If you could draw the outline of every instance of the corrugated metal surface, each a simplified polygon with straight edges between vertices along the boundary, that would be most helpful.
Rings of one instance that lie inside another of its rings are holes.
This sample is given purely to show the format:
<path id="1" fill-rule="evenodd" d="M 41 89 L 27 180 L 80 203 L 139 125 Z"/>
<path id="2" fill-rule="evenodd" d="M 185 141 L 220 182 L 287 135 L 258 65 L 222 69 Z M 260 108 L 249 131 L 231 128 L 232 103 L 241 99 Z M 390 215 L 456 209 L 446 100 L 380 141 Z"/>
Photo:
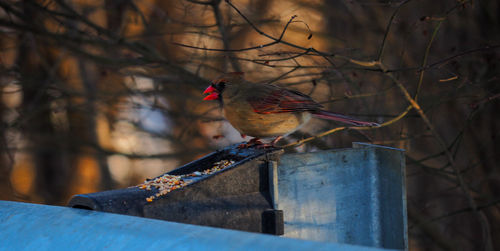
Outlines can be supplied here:
<path id="1" fill-rule="evenodd" d="M 269 235 L 251 233 L 169 222 L 130 216 L 98 212 L 87 210 L 13 202 L 0 201 L 0 250 L 86 250 L 229 250 L 297 250 L 376 251 L 380 249 L 366 247 L 308 241 L 278 237 Z"/>
<path id="2" fill-rule="evenodd" d="M 278 165 L 269 165 L 276 167 L 270 169 L 271 191 L 274 206 L 284 212 L 284 236 L 302 239 L 361 245 L 384 248 L 407 249 L 406 197 L 405 192 L 404 171 L 405 167 L 404 152 L 398 149 L 359 143 L 355 143 L 352 149 L 331 150 L 311 153 L 287 154 L 281 156 Z"/>

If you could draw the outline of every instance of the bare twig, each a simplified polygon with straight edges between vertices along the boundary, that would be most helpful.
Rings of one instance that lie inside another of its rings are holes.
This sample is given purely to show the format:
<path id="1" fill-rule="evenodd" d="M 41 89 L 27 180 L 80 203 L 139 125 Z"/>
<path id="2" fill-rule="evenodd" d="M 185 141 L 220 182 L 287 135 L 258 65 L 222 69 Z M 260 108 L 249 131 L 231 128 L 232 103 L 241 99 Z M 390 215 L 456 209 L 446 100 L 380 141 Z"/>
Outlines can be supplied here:
<path id="1" fill-rule="evenodd" d="M 377 58 L 377 61 L 382 61 L 382 58 L 386 44 L 386 40 L 388 36 L 389 32 L 393 22 L 393 20 L 400 10 L 404 5 L 411 1 L 412 0 L 406 0 L 402 2 L 401 2 L 393 13 L 390 18 L 383 37 L 382 41 Z"/>
<path id="2" fill-rule="evenodd" d="M 456 175 L 459 182 L 461 188 L 470 206 L 476 214 L 481 224 L 486 245 L 486 250 L 492 250 L 490 227 L 486 217 L 482 212 L 477 211 L 477 205 L 472 196 L 470 190 L 468 186 L 465 182 L 459 168 L 458 167 L 453 156 L 447 148 L 446 144 L 429 119 L 423 111 L 419 104 L 411 97 L 407 90 L 404 86 L 392 73 L 386 72 L 386 75 L 390 77 L 396 84 L 399 87 L 407 101 L 409 101 L 411 105 L 417 112 L 425 123 L 429 128 L 433 134 L 436 140 L 440 146 L 444 151 L 446 156 Z M 386 68 L 381 62 L 379 65 L 381 69 L 385 72 Z"/>
<path id="3" fill-rule="evenodd" d="M 229 38 L 226 27 L 223 21 L 222 15 L 220 9 L 220 0 L 214 0 L 211 5 L 214 13 L 214 14 L 218 28 L 220 34 L 221 34 L 224 50 L 227 54 L 232 66 L 235 71 L 240 72 L 242 71 L 241 67 L 237 60 L 235 60 L 232 56 L 230 50 L 229 52 L 230 47 L 230 43 Z"/>

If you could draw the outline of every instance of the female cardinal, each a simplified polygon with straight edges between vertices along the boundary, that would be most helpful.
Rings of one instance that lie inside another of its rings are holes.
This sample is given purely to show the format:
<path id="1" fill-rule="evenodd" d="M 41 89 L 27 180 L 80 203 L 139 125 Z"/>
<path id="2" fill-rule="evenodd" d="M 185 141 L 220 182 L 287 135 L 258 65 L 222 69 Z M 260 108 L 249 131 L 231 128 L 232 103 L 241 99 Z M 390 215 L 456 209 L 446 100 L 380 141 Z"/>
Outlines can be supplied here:
<path id="1" fill-rule="evenodd" d="M 276 137 L 272 142 L 270 146 L 274 146 L 279 139 L 299 129 L 314 116 L 319 118 L 337 121 L 353 125 L 362 126 L 378 126 L 378 123 L 360 121 L 353 118 L 323 110 L 322 105 L 314 101 L 309 96 L 298 91 L 287 89 L 270 84 L 246 82 L 243 78 L 243 73 L 228 73 L 212 81 L 211 85 L 205 90 L 203 94 L 210 94 L 202 100 L 217 100 L 221 103 L 225 118 L 243 135 L 253 136 L 252 143 L 260 143 L 259 138 Z"/>

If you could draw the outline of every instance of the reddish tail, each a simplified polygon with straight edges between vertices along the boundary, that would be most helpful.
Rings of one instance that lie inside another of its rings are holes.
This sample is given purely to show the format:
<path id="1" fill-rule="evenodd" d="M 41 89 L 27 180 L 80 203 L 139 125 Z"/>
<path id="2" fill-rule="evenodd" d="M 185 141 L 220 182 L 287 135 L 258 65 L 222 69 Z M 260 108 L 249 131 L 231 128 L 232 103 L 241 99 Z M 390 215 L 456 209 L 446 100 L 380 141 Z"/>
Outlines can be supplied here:
<path id="1" fill-rule="evenodd" d="M 324 119 L 337 121 L 353 125 L 360 126 L 379 126 L 379 124 L 374 122 L 368 122 L 362 121 L 343 115 L 330 112 L 322 110 L 318 110 L 311 113 L 316 117 Z"/>

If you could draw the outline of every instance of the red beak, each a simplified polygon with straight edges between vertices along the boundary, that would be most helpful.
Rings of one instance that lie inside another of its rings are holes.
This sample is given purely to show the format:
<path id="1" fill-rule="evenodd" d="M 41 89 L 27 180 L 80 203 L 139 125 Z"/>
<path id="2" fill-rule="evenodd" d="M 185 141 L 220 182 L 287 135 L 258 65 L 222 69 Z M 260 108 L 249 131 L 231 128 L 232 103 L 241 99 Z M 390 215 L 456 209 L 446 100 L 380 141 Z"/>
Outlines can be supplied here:
<path id="1" fill-rule="evenodd" d="M 210 94 L 204 98 L 202 99 L 205 100 L 214 100 L 219 98 L 219 94 L 216 88 L 215 88 L 211 85 L 202 93 L 205 94 Z"/>
<path id="2" fill-rule="evenodd" d="M 207 94 L 207 93 L 209 94 L 214 92 L 217 91 L 216 88 L 214 88 L 211 84 L 203 93 L 203 94 Z"/>

